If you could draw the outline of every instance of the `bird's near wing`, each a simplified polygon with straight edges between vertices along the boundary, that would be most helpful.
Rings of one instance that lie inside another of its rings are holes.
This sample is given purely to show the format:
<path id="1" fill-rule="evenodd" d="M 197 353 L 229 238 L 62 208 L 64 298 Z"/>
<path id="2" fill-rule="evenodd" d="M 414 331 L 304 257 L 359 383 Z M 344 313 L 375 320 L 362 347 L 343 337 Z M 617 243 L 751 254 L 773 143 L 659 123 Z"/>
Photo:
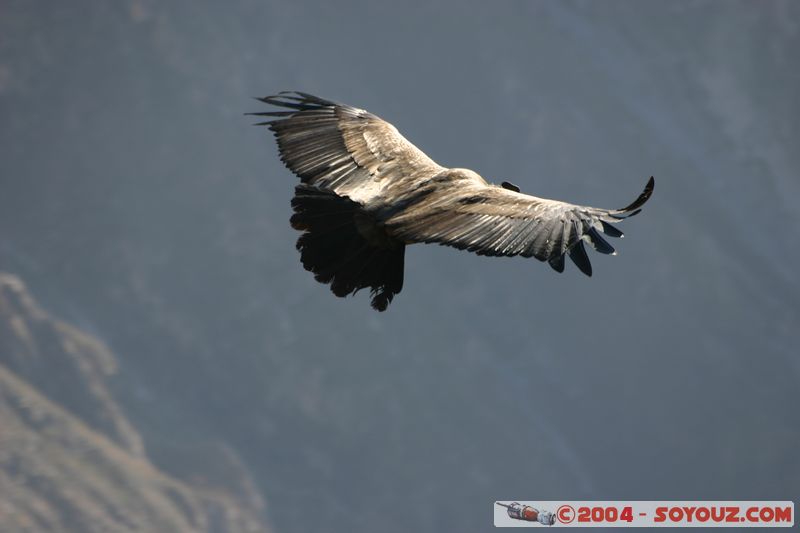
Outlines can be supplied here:
<path id="1" fill-rule="evenodd" d="M 407 140 L 389 123 L 366 111 L 299 92 L 285 92 L 257 100 L 289 110 L 255 113 L 251 115 L 270 117 L 275 119 L 258 124 L 269 126 L 276 136 L 282 160 L 291 171 L 301 178 L 302 182 L 363 203 L 378 195 L 382 190 L 403 180 L 414 181 L 435 175 L 444 170 Z"/>
<path id="2" fill-rule="evenodd" d="M 651 177 L 642 193 L 633 203 L 622 209 L 611 210 L 587 207 L 525 195 L 502 187 L 477 184 L 465 187 L 446 187 L 434 192 L 386 221 L 386 227 L 390 235 L 408 242 L 422 242 L 443 244 L 489 256 L 517 256 L 532 257 L 548 262 L 553 269 L 561 273 L 564 268 L 564 258 L 567 254 L 584 274 L 591 277 L 592 267 L 583 244 L 585 240 L 600 253 L 615 254 L 614 248 L 601 236 L 601 232 L 611 237 L 621 237 L 623 233 L 610 224 L 637 214 L 653 192 L 655 180 Z"/>

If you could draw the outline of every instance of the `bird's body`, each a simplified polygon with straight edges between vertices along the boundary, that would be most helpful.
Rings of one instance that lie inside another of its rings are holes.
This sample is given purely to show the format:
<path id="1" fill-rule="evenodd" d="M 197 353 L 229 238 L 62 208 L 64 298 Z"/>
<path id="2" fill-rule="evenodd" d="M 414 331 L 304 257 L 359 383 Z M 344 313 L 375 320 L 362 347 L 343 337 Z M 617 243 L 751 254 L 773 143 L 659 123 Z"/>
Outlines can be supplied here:
<path id="1" fill-rule="evenodd" d="M 591 267 L 583 242 L 608 255 L 615 250 L 600 234 L 615 237 L 623 236 L 612 224 L 636 214 L 653 192 L 652 177 L 641 195 L 631 205 L 619 210 L 598 209 L 521 194 L 518 187 L 509 183 L 492 184 L 470 169 L 441 167 L 408 141 L 390 124 L 363 110 L 297 92 L 261 98 L 263 102 L 288 109 L 253 114 L 276 118 L 265 123 L 276 135 L 282 161 L 302 180 L 291 203 L 294 209 L 291 225 L 302 232 L 297 244 L 305 268 L 313 272 L 318 282 L 329 283 L 336 296 L 345 296 L 364 288 L 371 288 L 373 308 L 383 311 L 402 288 L 405 245 L 416 243 L 440 243 L 484 255 L 536 257 L 560 273 L 564 270 L 564 255 L 568 255 L 584 274 L 591 275 Z"/>

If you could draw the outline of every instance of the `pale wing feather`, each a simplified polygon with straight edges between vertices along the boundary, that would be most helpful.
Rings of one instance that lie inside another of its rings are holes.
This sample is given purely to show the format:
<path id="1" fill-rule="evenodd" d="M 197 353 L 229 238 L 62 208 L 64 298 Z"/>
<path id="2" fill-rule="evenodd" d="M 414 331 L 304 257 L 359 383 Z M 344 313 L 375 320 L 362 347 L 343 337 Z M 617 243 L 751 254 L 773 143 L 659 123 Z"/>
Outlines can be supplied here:
<path id="1" fill-rule="evenodd" d="M 622 209 L 611 210 L 578 205 L 526 195 L 492 185 L 484 185 L 474 182 L 435 189 L 422 199 L 390 217 L 385 224 L 389 234 L 406 242 L 437 243 L 471 251 L 481 255 L 534 257 L 547 263 L 560 272 L 564 266 L 563 258 L 566 253 L 586 275 L 591 275 L 591 266 L 583 246 L 585 240 L 600 253 L 613 254 L 615 249 L 601 236 L 601 232 L 612 237 L 621 237 L 622 233 L 610 225 L 636 214 L 653 192 L 652 177 L 642 194 L 633 203 Z"/>
<path id="2" fill-rule="evenodd" d="M 300 177 L 303 182 L 365 203 L 381 194 L 386 188 L 426 179 L 445 170 L 402 136 L 393 125 L 366 111 L 299 92 L 287 92 L 258 99 L 266 103 L 293 110 L 252 113 L 256 115 L 276 118 L 264 123 L 275 133 L 282 160 L 290 170 Z"/>

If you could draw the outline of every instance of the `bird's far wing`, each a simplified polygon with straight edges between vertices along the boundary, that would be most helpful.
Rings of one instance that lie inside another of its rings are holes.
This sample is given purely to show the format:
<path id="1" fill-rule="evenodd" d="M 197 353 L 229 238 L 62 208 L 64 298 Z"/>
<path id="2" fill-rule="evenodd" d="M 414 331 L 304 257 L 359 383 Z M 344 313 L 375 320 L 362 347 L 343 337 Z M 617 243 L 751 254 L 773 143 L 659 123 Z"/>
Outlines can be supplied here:
<path id="1" fill-rule="evenodd" d="M 276 136 L 282 160 L 290 170 L 300 177 L 303 182 L 363 202 L 376 194 L 383 188 L 406 178 L 418 179 L 435 175 L 443 169 L 403 137 L 393 125 L 366 111 L 326 100 L 302 92 L 284 92 L 277 95 L 258 98 L 262 102 L 287 109 L 250 114 L 274 118 L 258 125 L 268 125 Z"/>
<path id="2" fill-rule="evenodd" d="M 582 241 L 588 242 L 600 253 L 615 254 L 614 248 L 601 236 L 601 232 L 612 237 L 621 237 L 623 233 L 610 224 L 637 214 L 653 192 L 655 180 L 651 177 L 642 193 L 633 203 L 622 209 L 610 210 L 575 205 L 563 202 L 538 198 L 496 186 L 447 187 L 433 193 L 387 220 L 386 227 L 390 234 L 407 242 L 437 243 L 471 251 L 482 255 L 535 257 L 541 261 L 547 261 L 558 273 L 564 270 L 564 258 L 567 254 L 584 274 L 591 276 L 592 267 Z"/>

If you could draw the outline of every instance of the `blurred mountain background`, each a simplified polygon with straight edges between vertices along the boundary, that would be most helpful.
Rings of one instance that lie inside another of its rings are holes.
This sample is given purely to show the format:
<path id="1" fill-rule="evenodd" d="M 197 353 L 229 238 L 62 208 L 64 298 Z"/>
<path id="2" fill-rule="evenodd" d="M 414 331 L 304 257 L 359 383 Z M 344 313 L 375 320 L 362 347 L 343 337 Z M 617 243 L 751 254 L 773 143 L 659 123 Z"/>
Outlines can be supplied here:
<path id="1" fill-rule="evenodd" d="M 800 150 L 800 3 L 788 1 L 614 2 L 429 2 L 147 1 L 49 3 L 0 1 L 0 441 L 0 531 L 407 532 L 486 531 L 496 499 L 800 499 L 800 280 Z M 372 312 L 365 294 L 339 300 L 302 269 L 288 222 L 294 178 L 279 162 L 271 136 L 242 113 L 263 108 L 249 97 L 296 89 L 365 108 L 395 124 L 403 134 L 442 165 L 474 169 L 490 181 L 510 180 L 532 194 L 613 209 L 633 201 L 650 175 L 656 176 L 656 193 L 642 214 L 624 224 L 617 258 L 593 255 L 593 279 L 568 266 L 563 276 L 532 260 L 488 259 L 436 246 L 411 247 L 406 254 L 406 286 L 385 314 Z"/>
<path id="2" fill-rule="evenodd" d="M 141 435 L 133 427 L 109 392 L 106 381 L 117 369 L 116 357 L 100 341 L 49 315 L 38 306 L 20 279 L 0 272 L 0 466 L 0 523 L 3 531 L 237 531 L 264 532 L 263 502 L 243 466 L 235 460 L 235 453 L 219 447 L 217 460 L 224 466 L 204 470 L 205 477 L 182 483 L 158 470 L 145 458 Z M 214 473 L 223 473 L 223 478 L 213 478 Z"/>

